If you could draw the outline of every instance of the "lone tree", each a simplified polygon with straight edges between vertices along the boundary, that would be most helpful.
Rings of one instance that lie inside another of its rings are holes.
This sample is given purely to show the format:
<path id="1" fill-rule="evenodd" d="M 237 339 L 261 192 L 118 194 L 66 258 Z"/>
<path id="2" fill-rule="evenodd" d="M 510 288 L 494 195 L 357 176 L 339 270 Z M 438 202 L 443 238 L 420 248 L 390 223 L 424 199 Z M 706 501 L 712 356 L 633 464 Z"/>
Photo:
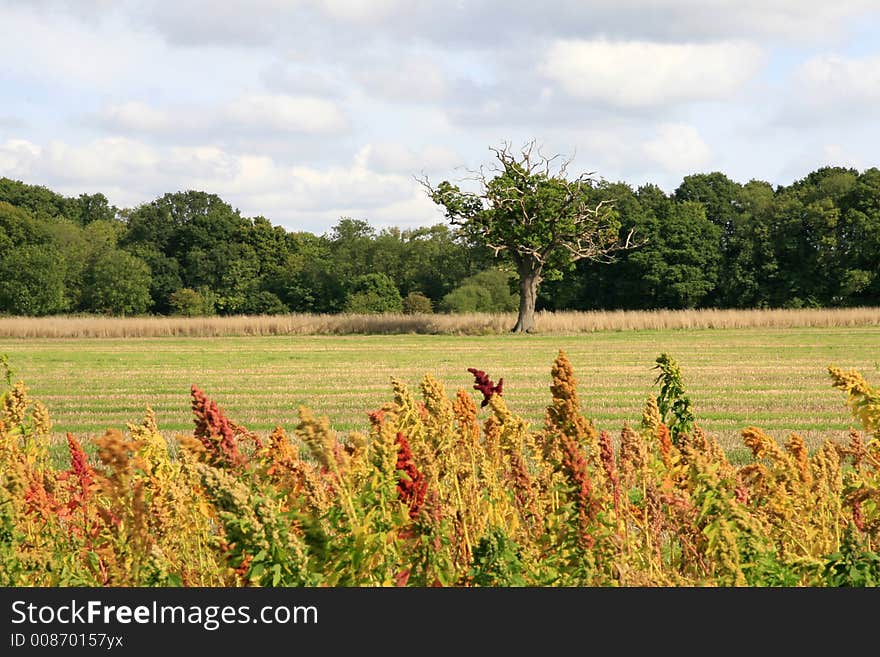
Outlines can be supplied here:
<path id="1" fill-rule="evenodd" d="M 511 332 L 533 332 L 535 324 L 535 307 L 538 290 L 542 281 L 558 279 L 578 260 L 587 259 L 599 262 L 612 262 L 615 252 L 634 247 L 632 230 L 621 239 L 618 215 L 609 201 L 590 204 L 590 192 L 595 182 L 591 173 L 583 173 L 571 180 L 566 176 L 571 160 L 555 155 L 547 158 L 531 140 L 516 154 L 506 142 L 500 148 L 490 148 L 498 161 L 486 170 L 483 166 L 470 178 L 480 186 L 479 193 L 465 192 L 446 180 L 434 187 L 425 177 L 419 180 L 435 203 L 442 205 L 451 224 L 459 226 L 466 237 L 491 249 L 497 257 L 505 257 L 514 265 L 519 279 L 520 300 L 517 321 Z"/>

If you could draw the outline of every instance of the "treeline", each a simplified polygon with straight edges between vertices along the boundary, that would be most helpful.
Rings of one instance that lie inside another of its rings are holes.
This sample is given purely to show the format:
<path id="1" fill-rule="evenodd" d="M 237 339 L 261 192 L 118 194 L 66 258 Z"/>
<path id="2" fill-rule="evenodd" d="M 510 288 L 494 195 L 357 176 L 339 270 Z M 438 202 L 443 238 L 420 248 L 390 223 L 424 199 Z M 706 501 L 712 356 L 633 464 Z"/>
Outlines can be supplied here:
<path id="1" fill-rule="evenodd" d="M 67 197 L 42 187 L 0 177 L 0 314 L 36 316 L 63 313 L 207 315 L 358 312 L 515 311 L 518 298 L 492 253 L 468 241 L 445 223 L 416 229 L 374 228 L 366 220 L 343 217 L 324 235 L 287 230 L 262 216 L 246 217 L 217 195 L 199 191 L 173 192 L 133 208 L 114 208 L 102 193 Z M 633 229 L 641 245 L 609 264 L 580 261 L 560 279 L 542 284 L 538 307 L 551 310 L 880 306 L 880 170 L 825 167 L 786 187 L 755 180 L 740 185 L 719 172 L 687 176 L 671 195 L 651 184 L 634 188 L 625 183 L 597 182 L 590 191 L 592 202 L 611 201 L 625 231 Z"/>
<path id="2" fill-rule="evenodd" d="M 850 168 L 822 167 L 789 186 L 774 187 L 757 179 L 740 185 L 719 172 L 687 176 L 670 196 L 652 184 L 635 189 L 620 183 L 596 185 L 593 200 L 612 199 L 625 231 L 633 229 L 646 245 L 626 253 L 611 265 L 580 261 L 564 280 L 544 283 L 539 300 L 545 309 L 778 308 L 868 306 L 880 305 L 880 169 L 870 168 L 861 173 Z"/>
<path id="3" fill-rule="evenodd" d="M 247 218 L 216 195 L 198 191 L 173 192 L 132 209 L 113 208 L 102 194 L 66 198 L 44 188 L 2 178 L 0 182 L 0 312 L 17 315 L 41 315 L 84 312 L 124 315 L 151 313 L 189 315 L 276 314 L 290 312 L 429 312 L 435 309 L 468 310 L 467 303 L 499 303 L 498 311 L 514 309 L 505 274 L 491 270 L 490 256 L 466 245 L 445 225 L 407 230 L 392 228 L 377 231 L 366 222 L 344 217 L 325 235 L 288 231 L 261 216 Z M 487 300 L 486 289 L 503 292 Z"/>

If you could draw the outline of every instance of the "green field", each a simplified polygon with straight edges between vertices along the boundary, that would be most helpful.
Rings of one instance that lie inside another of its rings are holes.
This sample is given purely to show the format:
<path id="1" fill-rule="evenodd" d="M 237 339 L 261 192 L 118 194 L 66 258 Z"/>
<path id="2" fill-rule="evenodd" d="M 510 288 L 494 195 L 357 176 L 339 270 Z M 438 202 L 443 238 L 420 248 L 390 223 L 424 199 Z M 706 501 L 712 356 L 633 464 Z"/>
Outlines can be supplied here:
<path id="1" fill-rule="evenodd" d="M 416 394 L 423 376 L 429 372 L 442 381 L 451 397 L 459 387 L 470 390 L 473 382 L 468 366 L 485 370 L 493 380 L 504 377 L 504 397 L 512 410 L 538 426 L 549 401 L 550 368 L 559 350 L 564 350 L 575 368 L 584 412 L 601 428 L 616 434 L 626 419 L 637 424 L 647 395 L 655 394 L 653 361 L 664 350 L 679 362 L 698 423 L 731 453 L 742 450 L 738 431 L 753 424 L 782 441 L 792 430 L 801 434 L 812 449 L 826 438 L 844 439 L 853 423 L 841 392 L 832 388 L 826 369 L 829 365 L 858 370 L 874 385 L 880 385 L 880 327 L 857 328 L 728 329 L 600 332 L 576 335 L 510 335 L 474 337 L 426 335 L 104 339 L 1 339 L 0 350 L 33 396 L 48 405 L 57 433 L 68 431 L 85 437 L 140 421 L 148 404 L 157 413 L 160 429 L 170 434 L 191 430 L 189 389 L 196 383 L 238 423 L 263 433 L 280 424 L 290 431 L 297 424 L 297 408 L 302 405 L 328 417 L 336 430 L 367 429 L 367 413 L 391 398 L 391 377 L 402 379 Z"/>

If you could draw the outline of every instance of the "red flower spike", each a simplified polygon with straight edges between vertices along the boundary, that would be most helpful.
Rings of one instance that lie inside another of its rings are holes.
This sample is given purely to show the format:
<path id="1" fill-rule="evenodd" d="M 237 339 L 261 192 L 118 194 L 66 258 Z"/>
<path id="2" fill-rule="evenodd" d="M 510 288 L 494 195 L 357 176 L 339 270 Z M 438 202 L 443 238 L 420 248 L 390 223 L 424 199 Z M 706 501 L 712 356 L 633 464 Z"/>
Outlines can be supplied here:
<path id="1" fill-rule="evenodd" d="M 397 487 L 399 499 L 410 507 L 410 518 L 415 519 L 424 503 L 427 490 L 428 482 L 424 475 L 417 469 L 413 455 L 407 439 L 401 431 L 396 434 L 396 442 L 398 447 L 396 468 L 399 472 Z"/>
<path id="2" fill-rule="evenodd" d="M 244 464 L 246 460 L 245 456 L 239 451 L 235 436 L 234 426 L 227 418 L 215 402 L 207 397 L 197 386 L 193 384 L 191 392 L 195 426 L 194 436 L 202 442 L 215 465 L 227 465 L 236 466 Z"/>
<path id="3" fill-rule="evenodd" d="M 859 530 L 864 533 L 866 530 L 866 525 L 862 507 L 861 501 L 853 501 L 852 508 L 853 512 L 852 514 L 854 523 Z"/>
<path id="4" fill-rule="evenodd" d="M 79 486 L 79 494 L 84 502 L 90 497 L 92 491 L 95 486 L 95 471 L 88 462 L 88 458 L 82 446 L 69 431 L 66 435 L 71 461 L 71 466 L 70 473 L 78 480 Z"/>
<path id="5" fill-rule="evenodd" d="M 488 404 L 490 399 L 493 394 L 502 395 L 503 378 L 499 378 L 498 383 L 494 385 L 488 376 L 484 371 L 469 367 L 467 371 L 474 375 L 475 379 L 475 383 L 473 389 L 480 391 L 483 395 L 483 399 L 480 406 L 484 407 Z"/>

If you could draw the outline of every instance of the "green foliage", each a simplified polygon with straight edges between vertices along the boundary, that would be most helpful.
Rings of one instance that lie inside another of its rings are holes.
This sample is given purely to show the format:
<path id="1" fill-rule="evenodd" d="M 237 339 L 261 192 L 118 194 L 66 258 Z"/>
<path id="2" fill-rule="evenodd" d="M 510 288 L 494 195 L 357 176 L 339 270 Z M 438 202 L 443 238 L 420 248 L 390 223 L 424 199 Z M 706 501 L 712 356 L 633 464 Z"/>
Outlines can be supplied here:
<path id="1" fill-rule="evenodd" d="M 620 218 L 610 205 L 590 203 L 592 181 L 586 173 L 570 181 L 564 163 L 554 171 L 553 157 L 544 157 L 534 143 L 529 143 L 516 155 L 507 145 L 492 150 L 497 158 L 496 175 L 490 179 L 481 177 L 479 193 L 465 192 L 445 180 L 435 188 L 425 183 L 433 201 L 444 207 L 447 217 L 472 243 L 484 245 L 509 261 L 515 268 L 524 297 L 514 331 L 527 332 L 533 329 L 536 296 L 542 280 L 558 278 L 578 260 L 608 260 L 613 252 L 626 247 L 619 239 Z"/>
<path id="2" fill-rule="evenodd" d="M 697 174 L 685 176 L 682 182 L 673 194 L 674 200 L 681 202 L 696 202 L 704 207 L 706 216 L 711 223 L 720 228 L 724 237 L 725 248 L 732 233 L 736 219 L 738 202 L 741 186 L 719 171 L 706 174 Z"/>
<path id="3" fill-rule="evenodd" d="M 402 310 L 404 314 L 428 314 L 433 313 L 433 305 L 430 298 L 419 292 L 414 292 L 409 293 L 402 301 Z"/>
<path id="4" fill-rule="evenodd" d="M 668 353 L 661 353 L 656 360 L 654 368 L 660 371 L 655 380 L 654 385 L 660 384 L 660 391 L 656 398 L 662 421 L 668 426 L 674 444 L 678 444 L 681 436 L 693 432 L 695 417 L 691 410 L 691 402 L 685 391 L 682 374 L 679 365 Z"/>
<path id="5" fill-rule="evenodd" d="M 100 313 L 116 315 L 125 315 L 142 314 L 146 312 L 151 302 L 150 291 L 150 271 L 148 265 L 142 260 L 122 250 L 114 250 L 101 255 L 93 264 L 87 274 L 85 301 L 88 310 Z"/>
<path id="6" fill-rule="evenodd" d="M 380 273 L 391 279 L 402 297 L 422 293 L 438 311 L 447 295 L 455 291 L 445 307 L 464 312 L 500 306 L 475 289 L 461 290 L 468 278 L 505 258 L 526 291 L 525 306 L 554 310 L 685 308 L 793 308 L 880 305 L 880 168 L 821 167 L 789 186 L 775 186 L 757 179 L 741 185 L 719 172 L 689 174 L 671 195 L 649 183 L 635 190 L 625 183 L 567 177 L 527 146 L 520 154 L 497 148 L 496 177 L 485 177 L 478 193 L 467 192 L 447 181 L 430 188 L 431 198 L 445 209 L 449 223 L 413 229 L 373 228 L 366 220 L 344 217 L 325 235 L 288 231 L 260 215 L 250 219 L 216 195 L 194 189 L 169 193 L 133 208 L 117 209 L 100 193 L 66 197 L 44 187 L 0 177 L 0 258 L 19 284 L 5 278 L 0 313 L 25 314 L 97 311 L 89 286 L 94 266 L 107 252 L 120 249 L 144 261 L 150 269 L 148 312 L 171 314 L 170 294 L 182 288 L 214 290 L 218 314 L 301 312 L 339 313 L 355 306 L 369 313 L 388 306 L 382 294 L 354 290 L 357 278 Z M 20 247 L 49 248 L 56 260 L 52 273 L 21 274 L 9 260 Z M 618 250 L 619 238 L 632 232 L 639 248 Z M 101 302 L 103 313 L 127 305 Z M 54 278 L 63 270 L 61 300 Z"/>
<path id="7" fill-rule="evenodd" d="M 3 373 L 3 377 L 6 381 L 6 387 L 11 388 L 15 372 L 9 363 L 8 355 L 4 353 L 0 355 L 0 368 L 2 368 Z"/>
<path id="8" fill-rule="evenodd" d="M 643 207 L 647 207 L 651 217 L 646 223 L 639 226 L 639 233 L 646 236 L 646 244 L 629 255 L 630 271 L 628 275 L 639 281 L 641 296 L 645 304 L 655 308 L 695 308 L 714 290 L 718 280 L 718 268 L 721 260 L 720 243 L 721 230 L 706 218 L 704 207 L 692 201 L 672 202 L 658 189 L 641 188 L 638 195 Z"/>
<path id="9" fill-rule="evenodd" d="M 0 486 L 0 586 L 7 587 L 20 585 L 19 579 L 23 568 L 16 550 L 16 546 L 25 540 L 16 523 L 12 496 L 7 488 Z"/>
<path id="10" fill-rule="evenodd" d="M 314 583 L 307 569 L 304 546 L 294 530 L 292 512 L 284 508 L 284 498 L 275 490 L 261 490 L 259 484 L 250 483 L 246 478 L 236 478 L 225 471 L 205 464 L 199 464 L 198 469 L 208 497 L 217 507 L 219 519 L 223 522 L 225 538 L 231 545 L 226 557 L 229 566 L 243 573 L 246 585 L 265 586 L 302 586 Z"/>
<path id="11" fill-rule="evenodd" d="M 176 312 L 171 302 L 171 298 L 174 292 L 184 287 L 180 263 L 174 258 L 165 255 L 152 246 L 137 245 L 126 248 L 129 252 L 146 262 L 151 272 L 150 288 L 151 304 L 152 311 L 159 314 L 167 314 Z M 205 314 L 213 314 L 213 306 L 212 311 Z"/>
<path id="12" fill-rule="evenodd" d="M 65 277 L 65 263 L 60 253 L 53 247 L 26 245 L 13 248 L 0 257 L 0 313 L 8 313 L 16 315 L 41 316 L 59 313 L 67 309 L 64 281 Z"/>
<path id="13" fill-rule="evenodd" d="M 854 527 L 848 526 L 839 551 L 827 556 L 822 572 L 824 585 L 834 587 L 875 587 L 880 586 L 880 553 L 865 546 L 864 542 L 860 540 Z"/>
<path id="14" fill-rule="evenodd" d="M 517 310 L 519 303 L 519 295 L 511 292 L 510 287 L 510 277 L 508 273 L 497 269 L 491 269 L 471 276 L 463 280 L 461 285 L 444 297 L 440 305 L 441 311 L 454 313 L 477 312 L 509 312 Z"/>
<path id="15" fill-rule="evenodd" d="M 395 281 L 403 297 L 412 292 L 420 292 L 431 299 L 434 304 L 469 275 L 486 267 L 491 259 L 489 255 L 466 243 L 459 234 L 442 223 L 427 227 L 411 229 L 384 228 L 376 237 L 370 260 L 364 261 L 361 266 L 362 273 L 368 273 L 371 268 L 387 274 Z"/>
<path id="16" fill-rule="evenodd" d="M 480 539 L 473 551 L 473 564 L 468 574 L 473 586 L 490 587 L 518 587 L 527 585 L 527 581 L 523 574 L 524 566 L 521 559 L 519 547 L 502 529 L 497 527 L 492 529 Z"/>
<path id="17" fill-rule="evenodd" d="M 398 313 L 403 311 L 402 298 L 393 280 L 385 274 L 367 274 L 355 278 L 352 284 L 352 290 L 346 301 L 345 312 L 352 313 Z"/>
<path id="18" fill-rule="evenodd" d="M 276 315 L 288 313 L 289 309 L 274 293 L 264 290 L 249 293 L 241 305 L 239 311 L 244 314 L 251 315 Z"/>
<path id="19" fill-rule="evenodd" d="M 94 194 L 81 194 L 75 199 L 69 199 L 67 207 L 67 216 L 77 221 L 81 224 L 85 226 L 97 221 L 110 222 L 116 223 L 116 219 L 119 211 L 116 207 L 111 205 L 105 195 L 100 193 Z"/>
<path id="20" fill-rule="evenodd" d="M 10 249 L 16 246 L 44 243 L 49 239 L 49 229 L 45 222 L 37 220 L 29 210 L 15 206 L 5 201 L 0 201 L 0 257 Z"/>
<path id="21" fill-rule="evenodd" d="M 17 181 L 4 177 L 0 177 L 0 202 L 5 202 L 28 211 L 35 218 L 42 220 L 68 216 L 77 212 L 69 212 L 70 205 L 77 202 L 73 199 L 69 199 L 52 191 L 44 186 L 26 184 L 21 181 Z"/>
<path id="22" fill-rule="evenodd" d="M 215 315 L 215 310 L 214 306 L 216 295 L 205 289 L 205 293 L 189 288 L 181 288 L 171 293 L 169 301 L 170 307 L 174 315 L 189 317 Z"/>
<path id="23" fill-rule="evenodd" d="M 440 308 L 443 312 L 452 313 L 485 312 L 491 312 L 492 302 L 491 294 L 487 289 L 473 285 L 466 285 L 455 289 L 444 297 L 440 304 Z"/>

